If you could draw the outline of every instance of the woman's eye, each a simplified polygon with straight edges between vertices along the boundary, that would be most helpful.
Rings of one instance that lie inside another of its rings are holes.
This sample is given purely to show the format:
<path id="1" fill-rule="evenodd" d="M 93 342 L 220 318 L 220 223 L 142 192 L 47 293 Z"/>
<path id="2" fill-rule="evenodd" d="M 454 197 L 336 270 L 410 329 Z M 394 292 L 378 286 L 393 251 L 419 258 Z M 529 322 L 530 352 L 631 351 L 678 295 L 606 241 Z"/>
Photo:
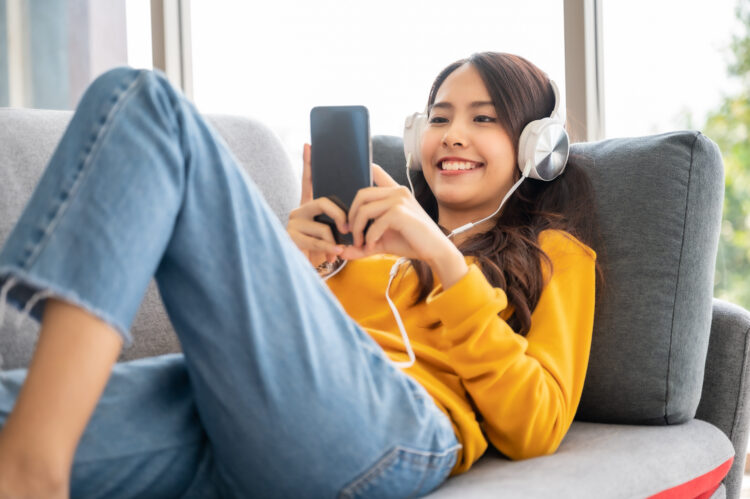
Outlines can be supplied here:
<path id="1" fill-rule="evenodd" d="M 475 117 L 475 120 L 481 122 L 486 123 L 494 122 L 498 121 L 494 118 L 489 116 L 483 115 Z M 449 120 L 443 117 L 436 116 L 429 118 L 429 123 L 433 123 L 437 124 L 441 123 L 445 123 Z"/>

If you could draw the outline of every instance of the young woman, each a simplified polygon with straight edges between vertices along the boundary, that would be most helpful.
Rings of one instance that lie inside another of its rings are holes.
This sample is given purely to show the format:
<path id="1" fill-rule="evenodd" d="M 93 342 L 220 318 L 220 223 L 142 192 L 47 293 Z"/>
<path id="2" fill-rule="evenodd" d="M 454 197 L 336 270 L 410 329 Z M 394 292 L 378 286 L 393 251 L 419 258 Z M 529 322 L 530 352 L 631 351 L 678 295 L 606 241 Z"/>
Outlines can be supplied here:
<path id="1" fill-rule="evenodd" d="M 525 180 L 498 214 L 452 240 L 449 231 L 492 214 L 521 173 L 516 163 L 519 132 L 531 121 L 549 116 L 556 102 L 549 79 L 526 59 L 507 54 L 481 53 L 448 66 L 436 79 L 428 100 L 428 122 L 422 136 L 416 197 L 373 164 L 374 187 L 360 190 L 348 214 L 325 199 L 311 199 L 309 147 L 305 146 L 302 200 L 285 229 L 223 143 L 186 100 L 157 73 L 120 68 L 103 74 L 87 91 L 28 204 L 0 253 L 0 304 L 6 300 L 41 321 L 40 337 L 29 369 L 0 373 L 0 497 L 407 497 L 427 494 L 450 476 L 467 471 L 491 444 L 512 460 L 554 453 L 570 426 L 581 396 L 591 340 L 596 272 L 591 185 L 573 161 L 555 181 Z M 115 364 L 150 278 L 154 277 L 184 353 Z M 408 356 L 385 296 L 390 269 L 399 256 L 410 260 L 396 275 L 388 295 L 400 312 L 416 362 L 401 370 L 394 362 Z M 321 212 L 334 218 L 342 232 L 352 231 L 355 246 L 337 248 L 327 226 L 312 221 Z M 348 263 L 324 282 L 314 268 L 338 258 Z M 449 169 L 472 166 L 469 172 L 447 174 Z M 365 236 L 361 233 L 368 219 L 375 220 Z"/>

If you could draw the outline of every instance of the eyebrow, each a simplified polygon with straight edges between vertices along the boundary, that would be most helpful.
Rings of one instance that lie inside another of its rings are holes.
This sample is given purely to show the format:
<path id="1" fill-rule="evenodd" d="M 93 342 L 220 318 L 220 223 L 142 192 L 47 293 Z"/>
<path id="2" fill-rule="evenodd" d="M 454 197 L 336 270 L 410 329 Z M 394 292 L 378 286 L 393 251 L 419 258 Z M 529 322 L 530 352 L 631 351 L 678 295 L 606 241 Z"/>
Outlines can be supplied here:
<path id="1" fill-rule="evenodd" d="M 430 107 L 430 111 L 436 108 L 441 108 L 452 109 L 455 107 L 449 102 L 437 102 Z M 490 101 L 473 101 L 468 107 L 474 108 L 481 107 L 489 105 L 489 106 L 493 106 L 493 103 Z"/>

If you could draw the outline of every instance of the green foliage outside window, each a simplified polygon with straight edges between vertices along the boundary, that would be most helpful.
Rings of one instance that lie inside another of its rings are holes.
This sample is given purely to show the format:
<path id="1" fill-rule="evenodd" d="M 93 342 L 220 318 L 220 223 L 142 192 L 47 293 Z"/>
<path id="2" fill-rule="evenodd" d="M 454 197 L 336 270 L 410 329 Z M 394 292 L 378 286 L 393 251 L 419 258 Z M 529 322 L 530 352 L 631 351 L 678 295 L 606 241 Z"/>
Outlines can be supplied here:
<path id="1" fill-rule="evenodd" d="M 741 89 L 738 95 L 725 97 L 719 108 L 709 114 L 702 130 L 704 134 L 717 143 L 722 153 L 725 170 L 725 194 L 714 290 L 714 295 L 750 309 L 750 142 L 747 137 L 750 126 L 750 1 L 740 0 L 736 10 L 737 17 L 741 22 L 743 33 L 733 36 L 731 47 L 734 60 L 728 68 L 729 76 L 740 79 Z"/>

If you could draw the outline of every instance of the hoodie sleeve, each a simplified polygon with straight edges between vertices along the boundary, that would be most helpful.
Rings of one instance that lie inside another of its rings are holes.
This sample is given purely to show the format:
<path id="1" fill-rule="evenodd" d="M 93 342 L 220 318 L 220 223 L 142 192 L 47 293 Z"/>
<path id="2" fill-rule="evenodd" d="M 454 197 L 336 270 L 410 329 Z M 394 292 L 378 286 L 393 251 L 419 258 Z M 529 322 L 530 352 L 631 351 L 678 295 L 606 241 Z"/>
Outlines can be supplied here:
<path id="1" fill-rule="evenodd" d="M 484 429 L 489 439 L 498 450 L 511 459 L 524 459 L 553 453 L 558 447 L 570 426 L 579 404 L 589 358 L 593 324 L 595 296 L 595 252 L 563 231 L 544 231 L 539 238 L 540 246 L 552 261 L 552 270 L 542 265 L 546 284 L 532 314 L 530 330 L 526 337 L 516 334 L 498 314 L 507 307 L 507 296 L 502 289 L 492 287 L 476 264 L 470 264 L 468 273 L 447 290 L 437 287 L 426 299 L 428 310 L 441 320 L 444 327 L 440 344 L 484 419 Z"/>

